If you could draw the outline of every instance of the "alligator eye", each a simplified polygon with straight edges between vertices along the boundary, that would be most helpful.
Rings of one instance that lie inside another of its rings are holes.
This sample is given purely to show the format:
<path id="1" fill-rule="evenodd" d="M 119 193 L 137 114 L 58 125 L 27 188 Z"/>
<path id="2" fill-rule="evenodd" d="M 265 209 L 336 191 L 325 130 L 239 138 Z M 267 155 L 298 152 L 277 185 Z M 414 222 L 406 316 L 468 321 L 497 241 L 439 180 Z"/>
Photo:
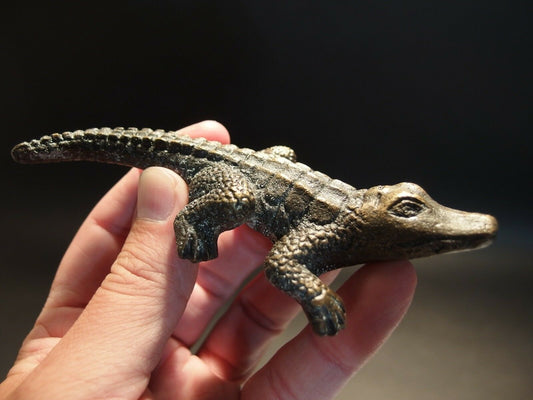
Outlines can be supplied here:
<path id="1" fill-rule="evenodd" d="M 405 198 L 399 200 L 391 205 L 388 211 L 392 214 L 399 217 L 405 218 L 409 218 L 414 217 L 421 213 L 425 209 L 425 205 L 417 199 L 411 198 Z"/>

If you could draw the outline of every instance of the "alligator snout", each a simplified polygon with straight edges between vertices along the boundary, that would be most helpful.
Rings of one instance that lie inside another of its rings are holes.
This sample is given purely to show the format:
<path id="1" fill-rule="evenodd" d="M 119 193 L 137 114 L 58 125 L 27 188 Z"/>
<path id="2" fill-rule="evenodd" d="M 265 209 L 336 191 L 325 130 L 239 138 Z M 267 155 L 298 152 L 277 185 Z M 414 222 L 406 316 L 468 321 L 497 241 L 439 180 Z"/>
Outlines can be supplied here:
<path id="1" fill-rule="evenodd" d="M 492 215 L 467 212 L 452 209 L 441 206 L 435 209 L 436 220 L 438 221 L 433 228 L 433 232 L 443 240 L 449 241 L 453 243 L 455 247 L 447 251 L 473 249 L 488 246 L 494 239 L 497 233 L 498 227 L 497 221 Z"/>

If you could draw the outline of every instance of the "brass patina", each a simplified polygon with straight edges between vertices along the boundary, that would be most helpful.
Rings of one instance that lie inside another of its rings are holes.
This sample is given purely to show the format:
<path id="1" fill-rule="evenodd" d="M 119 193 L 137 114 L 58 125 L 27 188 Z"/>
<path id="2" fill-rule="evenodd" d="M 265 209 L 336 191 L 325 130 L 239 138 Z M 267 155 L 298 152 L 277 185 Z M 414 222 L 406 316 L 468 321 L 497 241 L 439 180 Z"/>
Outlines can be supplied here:
<path id="1" fill-rule="evenodd" d="M 497 222 L 492 216 L 455 210 L 439 205 L 417 184 L 407 183 L 358 190 L 349 185 L 325 175 L 297 162 L 293 151 L 287 147 L 277 146 L 259 151 L 192 138 L 172 132 L 146 129 L 103 128 L 55 134 L 19 144 L 12 151 L 13 158 L 20 163 L 36 163 L 70 161 L 94 161 L 139 167 L 164 166 L 180 174 L 189 185 L 189 203 L 176 217 L 174 224 L 179 257 L 196 262 L 217 258 L 217 239 L 220 233 L 246 223 L 273 241 L 273 246 L 264 263 L 265 272 L 270 282 L 300 303 L 316 333 L 320 335 L 334 335 L 344 327 L 345 311 L 341 298 L 317 277 L 329 270 L 371 261 L 406 259 L 481 247 L 489 244 L 496 234 Z"/>

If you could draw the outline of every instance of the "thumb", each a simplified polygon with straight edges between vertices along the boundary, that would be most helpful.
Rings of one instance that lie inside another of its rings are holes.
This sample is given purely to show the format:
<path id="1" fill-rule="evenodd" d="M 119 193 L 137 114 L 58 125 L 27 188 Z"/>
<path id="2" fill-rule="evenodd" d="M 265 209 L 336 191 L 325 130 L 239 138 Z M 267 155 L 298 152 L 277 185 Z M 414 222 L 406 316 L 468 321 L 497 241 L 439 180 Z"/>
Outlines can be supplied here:
<path id="1" fill-rule="evenodd" d="M 77 398 L 139 398 L 147 387 L 151 371 L 156 367 L 166 343 L 183 312 L 196 278 L 196 266 L 177 257 L 173 227 L 173 218 L 187 201 L 186 185 L 175 173 L 162 168 L 150 168 L 142 173 L 139 183 L 137 211 L 134 222 L 123 247 L 111 270 L 77 321 L 36 370 L 34 379 L 27 379 L 38 392 L 40 398 L 69 398 L 68 393 Z M 44 383 L 55 382 L 52 387 Z"/>

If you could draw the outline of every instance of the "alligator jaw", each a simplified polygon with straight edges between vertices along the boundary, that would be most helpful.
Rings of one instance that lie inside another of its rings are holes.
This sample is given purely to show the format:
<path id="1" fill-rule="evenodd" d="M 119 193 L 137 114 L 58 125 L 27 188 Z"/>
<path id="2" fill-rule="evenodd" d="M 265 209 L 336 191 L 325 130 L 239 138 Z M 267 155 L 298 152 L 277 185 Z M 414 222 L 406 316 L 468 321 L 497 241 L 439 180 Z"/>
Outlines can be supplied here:
<path id="1" fill-rule="evenodd" d="M 391 246 L 391 251 L 395 247 L 393 258 L 398 257 L 407 259 L 425 257 L 438 254 L 459 252 L 477 249 L 485 247 L 491 244 L 496 235 L 497 229 L 497 223 L 495 218 L 487 214 L 470 213 L 449 209 L 449 220 L 445 223 L 438 223 L 432 226 L 427 223 L 427 231 L 420 230 L 417 235 L 413 236 L 406 234 L 407 237 L 405 241 L 400 239 L 397 246 Z"/>
<path id="2" fill-rule="evenodd" d="M 431 245 L 435 246 L 435 254 L 447 252 L 456 252 L 482 248 L 491 244 L 495 237 L 498 229 L 498 224 L 495 218 L 490 215 L 477 213 L 469 213 L 440 206 L 436 215 L 440 217 L 442 222 L 436 224 L 432 230 L 440 235 Z"/>
<path id="3" fill-rule="evenodd" d="M 404 248 L 405 252 L 409 254 L 407 258 L 413 258 L 424 257 L 436 254 L 461 252 L 471 250 L 483 248 L 489 246 L 493 241 L 496 235 L 497 229 L 497 222 L 492 216 L 488 215 L 473 213 L 465 213 L 470 221 L 474 218 L 479 222 L 479 226 L 468 224 L 472 222 L 462 223 L 460 218 L 455 220 L 457 226 L 464 229 L 451 229 L 447 232 L 438 232 L 441 227 L 437 226 L 434 232 L 428 237 L 413 241 L 408 241 L 401 243 L 400 247 Z"/>

